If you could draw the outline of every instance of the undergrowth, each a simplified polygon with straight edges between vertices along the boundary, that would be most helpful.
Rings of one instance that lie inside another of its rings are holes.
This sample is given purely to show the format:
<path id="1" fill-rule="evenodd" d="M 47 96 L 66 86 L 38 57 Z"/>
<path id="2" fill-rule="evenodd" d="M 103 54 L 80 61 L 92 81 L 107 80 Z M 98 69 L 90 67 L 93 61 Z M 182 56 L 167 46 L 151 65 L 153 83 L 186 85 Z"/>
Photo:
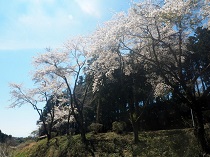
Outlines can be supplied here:
<path id="1" fill-rule="evenodd" d="M 25 143 L 25 145 L 20 145 L 14 153 L 14 157 L 77 157 L 84 157 L 88 156 L 105 157 L 123 157 L 121 156 L 128 157 L 160 157 L 169 157 L 167 156 L 176 157 L 194 157 L 199 156 L 199 150 L 198 144 L 194 136 L 192 129 L 186 129 L 182 130 L 155 131 L 149 132 L 141 132 L 139 135 L 139 142 L 136 144 L 133 143 L 133 133 L 117 134 L 113 132 L 96 134 L 92 133 L 87 134 L 88 143 L 85 146 L 81 141 L 79 135 L 71 136 L 61 136 L 53 138 L 48 144 L 46 139 L 37 142 Z"/>

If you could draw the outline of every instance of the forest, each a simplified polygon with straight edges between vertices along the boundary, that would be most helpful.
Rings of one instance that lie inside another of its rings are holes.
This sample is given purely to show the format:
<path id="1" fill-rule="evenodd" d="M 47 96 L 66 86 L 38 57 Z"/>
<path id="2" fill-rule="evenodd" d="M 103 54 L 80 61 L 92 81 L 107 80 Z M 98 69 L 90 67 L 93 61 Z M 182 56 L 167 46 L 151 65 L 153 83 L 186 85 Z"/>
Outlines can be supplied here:
<path id="1" fill-rule="evenodd" d="M 35 56 L 33 60 L 34 69 L 31 75 L 34 83 L 34 88 L 29 89 L 22 84 L 10 83 L 12 100 L 10 107 L 20 107 L 23 105 L 31 105 L 40 117 L 37 121 L 39 129 L 33 132 L 34 136 L 38 138 L 46 137 L 48 142 L 52 141 L 55 137 L 64 136 L 80 135 L 81 142 L 86 145 L 87 150 L 91 144 L 92 145 L 87 135 L 90 131 L 95 134 L 114 132 L 118 134 L 124 134 L 132 132 L 133 142 L 136 144 L 140 142 L 140 134 L 144 132 L 162 130 L 168 130 L 192 128 L 194 137 L 197 139 L 202 154 L 210 154 L 209 136 L 210 118 L 210 28 L 209 20 L 210 12 L 210 2 L 206 0 L 193 1 L 191 0 L 158 0 L 133 3 L 127 12 L 116 13 L 113 18 L 106 22 L 89 35 L 85 36 L 77 36 L 65 42 L 62 48 L 53 49 L 47 48 L 45 53 Z M 94 156 L 94 150 L 88 150 L 88 151 Z"/>

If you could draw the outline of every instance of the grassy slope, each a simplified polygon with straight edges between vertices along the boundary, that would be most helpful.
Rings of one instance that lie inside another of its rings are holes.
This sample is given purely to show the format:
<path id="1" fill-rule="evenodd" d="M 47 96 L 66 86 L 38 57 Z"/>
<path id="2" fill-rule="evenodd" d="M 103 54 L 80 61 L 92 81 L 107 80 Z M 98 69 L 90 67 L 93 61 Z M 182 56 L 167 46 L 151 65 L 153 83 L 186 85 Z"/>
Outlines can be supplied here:
<path id="1" fill-rule="evenodd" d="M 152 132 L 141 132 L 139 135 L 140 142 L 137 144 L 132 143 L 133 137 L 131 133 L 120 135 L 111 132 L 107 133 L 103 133 L 95 135 L 91 133 L 87 134 L 87 138 L 91 141 L 88 147 L 89 150 L 86 150 L 84 145 L 80 141 L 78 135 L 71 137 L 64 136 L 53 138 L 48 145 L 46 140 L 42 140 L 38 142 L 29 142 L 19 146 L 13 156 L 16 157 L 50 157 L 87 156 L 91 156 L 90 150 L 94 152 L 95 156 L 103 156 L 101 157 L 110 156 L 123 156 L 127 157 L 131 156 L 150 157 L 159 157 L 157 156 L 166 157 L 181 157 L 189 157 L 198 156 L 199 152 L 198 144 L 193 134 L 193 131 L 189 129 L 183 130 L 158 131 Z"/>

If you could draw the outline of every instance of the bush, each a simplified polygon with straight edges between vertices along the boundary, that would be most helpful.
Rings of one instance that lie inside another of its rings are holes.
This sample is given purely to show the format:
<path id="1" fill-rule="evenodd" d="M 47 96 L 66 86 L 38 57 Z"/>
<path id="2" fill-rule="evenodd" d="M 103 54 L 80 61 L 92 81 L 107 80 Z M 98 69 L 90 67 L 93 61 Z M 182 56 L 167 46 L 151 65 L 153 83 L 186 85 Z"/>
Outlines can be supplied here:
<path id="1" fill-rule="evenodd" d="M 99 123 L 93 123 L 88 127 L 90 131 L 94 132 L 96 134 L 102 130 L 103 125 Z"/>
<path id="2" fill-rule="evenodd" d="M 119 134 L 124 132 L 122 131 L 124 131 L 126 127 L 126 123 L 122 121 L 118 122 L 116 121 L 112 123 L 112 130 L 117 133 Z"/>

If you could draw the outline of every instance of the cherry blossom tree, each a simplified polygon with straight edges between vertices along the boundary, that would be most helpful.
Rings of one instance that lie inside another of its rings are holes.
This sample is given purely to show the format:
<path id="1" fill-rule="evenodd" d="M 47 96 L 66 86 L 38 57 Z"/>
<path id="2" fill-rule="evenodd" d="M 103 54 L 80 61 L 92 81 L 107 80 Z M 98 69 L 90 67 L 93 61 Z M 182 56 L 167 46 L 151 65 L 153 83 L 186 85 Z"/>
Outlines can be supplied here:
<path id="1" fill-rule="evenodd" d="M 86 100 L 87 93 L 90 88 L 90 84 L 86 84 L 84 90 L 79 98 L 77 91 L 78 87 L 79 76 L 84 74 L 83 69 L 86 64 L 86 60 L 85 56 L 86 52 L 86 44 L 87 46 L 86 38 L 82 37 L 78 37 L 68 41 L 64 45 L 64 49 L 62 50 L 57 49 L 57 50 L 49 50 L 45 53 L 38 56 L 34 58 L 34 65 L 36 68 L 33 78 L 37 81 L 40 82 L 46 78 L 53 78 L 53 79 L 58 77 L 59 79 L 66 87 L 62 89 L 67 91 L 67 98 L 69 105 L 69 112 L 67 120 L 68 124 L 68 128 L 67 133 L 69 133 L 69 126 L 71 119 L 71 115 L 74 116 L 79 127 L 83 143 L 86 141 L 85 132 L 85 124 L 83 112 L 84 107 Z M 75 109 L 78 109 L 76 114 Z"/>
<path id="2" fill-rule="evenodd" d="M 57 99 L 55 95 L 60 94 L 62 87 L 62 83 L 60 84 L 53 82 L 55 81 L 50 81 L 50 85 L 49 82 L 43 80 L 43 82 L 39 84 L 37 82 L 36 85 L 37 85 L 36 88 L 30 89 L 25 89 L 23 85 L 21 84 L 10 83 L 11 90 L 10 92 L 11 96 L 11 100 L 12 102 L 10 106 L 11 108 L 16 107 L 20 107 L 25 104 L 30 104 L 36 110 L 40 117 L 40 120 L 43 125 L 44 129 L 44 133 L 47 135 L 48 141 L 52 138 L 51 137 L 52 126 L 54 122 L 54 104 L 53 106 L 50 112 L 49 111 L 50 116 L 47 121 L 43 113 L 43 110 L 41 106 L 43 106 L 43 104 L 47 104 L 51 97 L 51 101 L 55 101 Z M 54 88 L 50 89 L 49 89 L 49 85 Z M 48 129 L 47 125 L 48 123 L 50 127 Z M 53 94 L 53 98 L 52 96 Z"/>
<path id="3" fill-rule="evenodd" d="M 202 103 L 210 91 L 210 86 L 198 97 L 193 94 L 196 84 L 210 65 L 203 66 L 200 70 L 196 70 L 195 74 L 190 78 L 186 79 L 186 73 L 184 65 L 187 55 L 189 52 L 186 47 L 188 36 L 193 33 L 198 26 L 208 26 L 209 16 L 209 8 L 210 2 L 203 0 L 199 1 L 183 0 L 161 0 L 154 3 L 150 1 L 135 4 L 129 9 L 128 13 L 119 13 L 111 20 L 107 22 L 101 27 L 98 28 L 92 36 L 92 43 L 89 57 L 95 58 L 90 67 L 90 72 L 94 72 L 95 79 L 94 80 L 94 90 L 97 91 L 97 85 L 101 84 L 101 78 L 104 74 L 108 77 L 112 76 L 113 71 L 123 65 L 123 71 L 128 75 L 136 71 L 129 64 L 129 53 L 134 53 L 136 62 L 143 62 L 145 70 L 150 71 L 149 78 L 154 87 L 155 93 L 158 94 L 163 93 L 158 90 L 165 91 L 172 91 L 186 104 L 192 109 L 197 122 L 195 127 L 199 141 L 204 152 L 210 152 L 204 134 L 204 130 L 202 116 Z"/>

